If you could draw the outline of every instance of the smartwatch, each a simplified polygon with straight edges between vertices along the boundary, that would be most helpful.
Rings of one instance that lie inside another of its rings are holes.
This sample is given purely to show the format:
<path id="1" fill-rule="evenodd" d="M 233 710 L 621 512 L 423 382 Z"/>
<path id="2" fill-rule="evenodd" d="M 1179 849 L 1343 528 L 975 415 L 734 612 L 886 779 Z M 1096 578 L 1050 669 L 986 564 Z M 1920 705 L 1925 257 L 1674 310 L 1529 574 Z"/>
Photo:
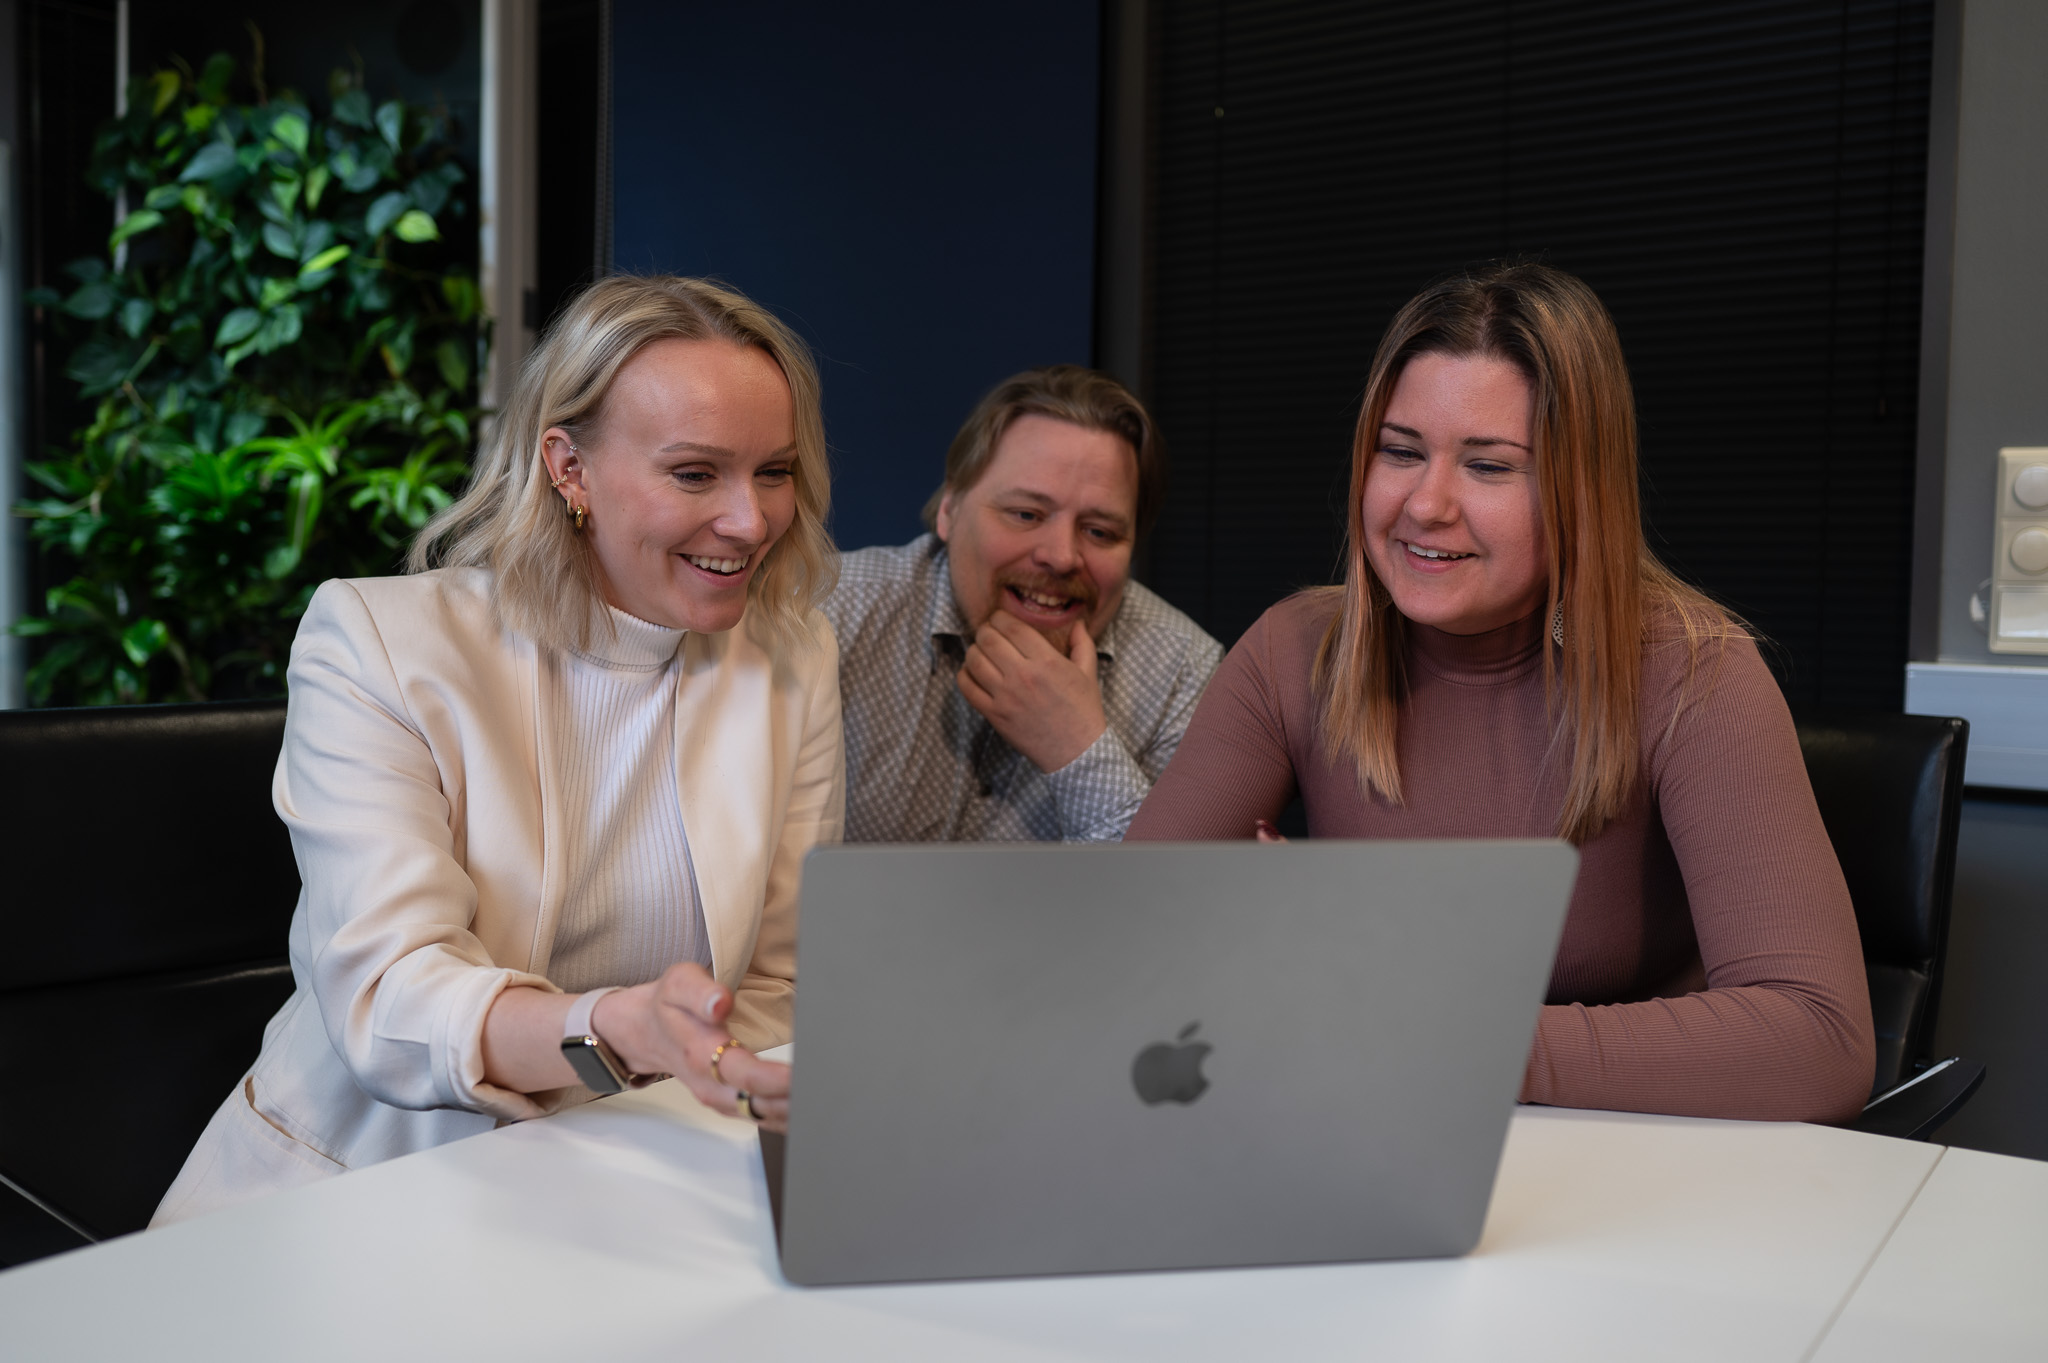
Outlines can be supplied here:
<path id="1" fill-rule="evenodd" d="M 596 1002 L 605 995 L 618 990 L 620 986 L 607 986 L 583 993 L 575 1000 L 566 1018 L 561 1050 L 582 1084 L 599 1095 L 610 1095 L 653 1082 L 659 1075 L 637 1075 L 629 1072 L 613 1051 L 596 1035 L 590 1023 Z"/>

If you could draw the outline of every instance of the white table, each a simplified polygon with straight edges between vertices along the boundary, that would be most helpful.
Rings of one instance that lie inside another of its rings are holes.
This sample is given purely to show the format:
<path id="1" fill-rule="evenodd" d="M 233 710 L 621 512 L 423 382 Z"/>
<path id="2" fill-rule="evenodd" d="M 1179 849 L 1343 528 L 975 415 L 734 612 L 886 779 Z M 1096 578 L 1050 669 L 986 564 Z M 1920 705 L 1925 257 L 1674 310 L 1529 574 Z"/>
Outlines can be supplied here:
<path id="1" fill-rule="evenodd" d="M 1951 1148 L 1946 1151 L 1816 1353 L 1816 1363 L 1887 1363 L 1891 1360 L 1968 1359 L 1975 1363 L 2037 1363 L 2048 1358 L 2048 1163 Z"/>
<path id="2" fill-rule="evenodd" d="M 164 1229 L 0 1273 L 0 1358 L 605 1359 L 1228 1359 L 1371 1357 L 1407 1359 L 1805 1359 L 1831 1328 L 1859 1326 L 1892 1261 L 1871 1262 L 1889 1237 L 1904 1257 L 1917 1237 L 1942 1240 L 1941 1215 L 1975 1218 L 1966 1181 L 1932 1183 L 1947 1210 L 1919 1221 L 1906 1212 L 1936 1167 L 1973 1168 L 1940 1148 L 1815 1127 L 1528 1109 L 1516 1113 L 1482 1245 L 1466 1259 L 1295 1268 L 806 1290 L 780 1280 L 752 1128 L 701 1108 L 672 1082 L 547 1119 L 512 1127 Z M 2037 1283 L 2048 1257 L 2038 1233 L 2023 1246 Z M 2037 1318 L 2014 1319 L 2021 1335 L 2044 1340 Z"/>

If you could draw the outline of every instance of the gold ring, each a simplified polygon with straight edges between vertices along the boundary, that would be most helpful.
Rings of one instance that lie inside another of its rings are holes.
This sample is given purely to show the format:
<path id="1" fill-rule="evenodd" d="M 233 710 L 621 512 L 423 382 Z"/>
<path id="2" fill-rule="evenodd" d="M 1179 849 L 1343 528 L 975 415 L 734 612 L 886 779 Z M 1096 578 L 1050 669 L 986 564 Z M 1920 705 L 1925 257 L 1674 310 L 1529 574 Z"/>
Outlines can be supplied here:
<path id="1" fill-rule="evenodd" d="M 740 1113 L 749 1119 L 757 1123 L 762 1121 L 763 1117 L 754 1106 L 753 1096 L 745 1091 L 739 1091 L 736 1096 Z"/>
<path id="2" fill-rule="evenodd" d="M 719 1069 L 719 1065 L 723 1055 L 729 1050 L 737 1047 L 739 1043 L 734 1038 L 728 1038 L 715 1049 L 711 1057 L 709 1069 L 715 1081 L 721 1084 L 725 1084 Z"/>

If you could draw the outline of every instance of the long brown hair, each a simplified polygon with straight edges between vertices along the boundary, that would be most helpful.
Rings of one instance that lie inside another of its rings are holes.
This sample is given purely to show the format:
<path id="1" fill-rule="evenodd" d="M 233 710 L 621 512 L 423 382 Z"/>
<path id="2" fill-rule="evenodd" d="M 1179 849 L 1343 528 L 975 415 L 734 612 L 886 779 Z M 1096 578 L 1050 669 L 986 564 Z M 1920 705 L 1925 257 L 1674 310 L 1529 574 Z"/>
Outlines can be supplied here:
<path id="1" fill-rule="evenodd" d="M 1545 649 L 1545 688 L 1571 747 L 1570 773 L 1557 832 L 1582 842 L 1622 811 L 1640 777 L 1639 709 L 1643 655 L 1649 631 L 1676 622 L 1695 666 L 1704 641 L 1739 629 L 1725 612 L 1675 576 L 1652 555 L 1643 535 L 1637 479 L 1637 428 L 1631 385 L 1613 320 L 1587 284 L 1540 264 L 1511 264 L 1447 279 L 1417 294 L 1393 319 L 1374 357 L 1354 438 L 1342 609 L 1323 639 L 1316 662 L 1325 749 L 1333 760 L 1352 759 L 1364 790 L 1398 804 L 1402 797 L 1397 752 L 1398 711 L 1405 692 L 1406 621 L 1368 562 L 1362 496 L 1386 410 L 1405 365 L 1420 354 L 1497 358 L 1517 366 L 1533 387 L 1535 460 L 1549 578 L 1545 618 L 1562 621 L 1563 644 Z"/>

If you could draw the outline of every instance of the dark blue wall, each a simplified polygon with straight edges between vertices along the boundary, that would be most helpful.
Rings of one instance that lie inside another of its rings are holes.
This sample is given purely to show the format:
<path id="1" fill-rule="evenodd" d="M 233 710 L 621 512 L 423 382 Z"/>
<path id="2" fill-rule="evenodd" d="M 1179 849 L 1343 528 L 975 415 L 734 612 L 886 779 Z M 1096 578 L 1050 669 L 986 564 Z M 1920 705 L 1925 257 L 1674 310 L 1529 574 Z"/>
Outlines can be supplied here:
<path id="1" fill-rule="evenodd" d="M 916 512 L 940 478 L 945 447 L 972 402 L 1004 375 L 1033 364 L 1091 359 L 1098 79 L 1098 5 L 1090 0 L 1043 0 L 1039 3 L 794 3 L 754 7 L 617 0 L 614 9 L 615 262 L 618 268 L 718 275 L 777 311 L 815 346 L 824 378 L 826 424 L 834 452 L 835 533 L 844 547 L 905 540 L 920 530 Z"/>

